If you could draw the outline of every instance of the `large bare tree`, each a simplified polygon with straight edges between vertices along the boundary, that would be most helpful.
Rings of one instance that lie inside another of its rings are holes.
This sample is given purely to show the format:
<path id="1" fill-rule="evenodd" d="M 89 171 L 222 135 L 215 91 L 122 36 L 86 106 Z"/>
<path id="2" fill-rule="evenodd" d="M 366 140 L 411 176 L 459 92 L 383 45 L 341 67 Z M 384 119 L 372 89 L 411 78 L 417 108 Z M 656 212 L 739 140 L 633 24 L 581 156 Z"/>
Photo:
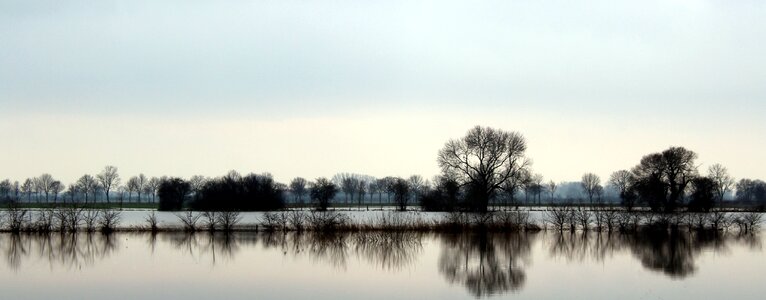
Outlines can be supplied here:
<path id="1" fill-rule="evenodd" d="M 529 160 L 525 157 L 526 141 L 520 133 L 486 127 L 476 126 L 470 130 L 463 138 L 448 141 L 440 151 L 438 155 L 438 163 L 445 175 L 451 176 L 464 186 L 469 186 L 471 190 L 473 209 L 482 212 L 487 212 L 489 200 L 495 196 L 497 191 L 501 189 L 504 183 L 522 174 L 524 169 L 530 164 Z"/>
<path id="2" fill-rule="evenodd" d="M 109 165 L 104 167 L 104 168 L 96 177 L 98 181 L 103 188 L 106 196 L 107 203 L 110 203 L 110 192 L 114 186 L 120 185 L 120 179 L 117 167 Z"/>

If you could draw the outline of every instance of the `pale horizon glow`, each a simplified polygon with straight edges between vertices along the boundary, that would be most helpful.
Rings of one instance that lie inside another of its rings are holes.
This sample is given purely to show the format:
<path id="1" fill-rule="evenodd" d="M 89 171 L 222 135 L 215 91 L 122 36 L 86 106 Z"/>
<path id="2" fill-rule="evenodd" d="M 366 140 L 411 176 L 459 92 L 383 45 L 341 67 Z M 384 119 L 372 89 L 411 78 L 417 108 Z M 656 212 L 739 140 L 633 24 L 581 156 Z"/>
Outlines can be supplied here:
<path id="1" fill-rule="evenodd" d="M 722 163 L 735 178 L 764 178 L 766 139 L 766 61 L 761 53 L 766 53 L 766 4 L 758 1 L 643 1 L 634 3 L 546 1 L 424 1 L 359 2 L 249 1 L 223 3 L 130 1 L 83 1 L 53 2 L 1 1 L 0 6 L 0 150 L 0 179 L 19 180 L 47 173 L 68 184 L 84 174 L 96 174 L 106 165 L 118 166 L 123 181 L 142 172 L 148 176 L 220 176 L 233 169 L 243 173 L 270 173 L 283 184 L 298 176 L 310 179 L 348 172 L 382 177 L 420 175 L 428 179 L 439 172 L 435 155 L 447 140 L 461 137 L 475 124 L 520 132 L 526 137 L 534 171 L 555 182 L 578 181 L 584 172 L 597 173 L 605 183 L 612 171 L 634 167 L 643 155 L 681 145 L 698 153 L 701 174 L 711 164 Z"/>

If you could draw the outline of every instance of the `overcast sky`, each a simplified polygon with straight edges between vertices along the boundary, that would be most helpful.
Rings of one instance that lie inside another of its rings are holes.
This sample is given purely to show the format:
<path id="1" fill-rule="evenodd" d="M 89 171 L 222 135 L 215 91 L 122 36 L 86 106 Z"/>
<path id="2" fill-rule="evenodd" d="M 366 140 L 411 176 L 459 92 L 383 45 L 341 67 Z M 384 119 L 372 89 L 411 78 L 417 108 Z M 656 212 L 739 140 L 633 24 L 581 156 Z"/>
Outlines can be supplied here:
<path id="1" fill-rule="evenodd" d="M 355 172 L 376 176 L 421 174 L 428 179 L 439 172 L 435 155 L 448 139 L 461 137 L 474 124 L 521 132 L 526 136 L 535 171 L 554 181 L 578 180 L 584 172 L 595 172 L 605 180 L 612 171 L 633 167 L 643 155 L 677 145 L 697 151 L 701 170 L 713 163 L 724 163 L 735 177 L 765 178 L 766 150 L 766 2 L 762 1 L 457 1 L 50 1 L 0 1 L 0 178 L 22 179 L 48 172 L 67 183 L 86 173 L 96 174 L 106 164 L 118 166 L 124 178 L 132 175 L 219 176 L 232 168 L 244 172 L 270 172 L 283 183 L 298 175 L 311 179 L 340 172 Z"/>

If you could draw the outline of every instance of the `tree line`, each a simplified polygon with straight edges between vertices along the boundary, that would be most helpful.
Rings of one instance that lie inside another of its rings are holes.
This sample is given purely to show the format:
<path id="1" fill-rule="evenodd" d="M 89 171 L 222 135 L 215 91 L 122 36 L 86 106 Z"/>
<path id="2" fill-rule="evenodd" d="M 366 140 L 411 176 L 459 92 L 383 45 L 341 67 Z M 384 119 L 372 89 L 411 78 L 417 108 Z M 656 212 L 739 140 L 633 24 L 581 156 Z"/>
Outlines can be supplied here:
<path id="1" fill-rule="evenodd" d="M 36 203 L 155 203 L 163 210 L 195 209 L 200 210 L 274 210 L 283 208 L 289 203 L 300 206 L 311 205 L 322 211 L 334 205 L 362 207 L 369 204 L 394 206 L 403 211 L 415 204 L 428 211 L 466 211 L 485 212 L 498 206 L 541 205 L 557 202 L 557 189 L 573 187 L 571 183 L 545 182 L 543 175 L 533 172 L 531 159 L 526 156 L 527 143 L 522 134 L 494 128 L 475 126 L 464 137 L 447 141 L 436 157 L 442 172 L 428 181 L 418 174 L 405 178 L 390 176 L 381 178 L 353 173 L 339 173 L 330 178 L 321 177 L 311 181 L 298 176 L 286 184 L 276 182 L 269 173 L 241 175 L 234 170 L 216 179 L 197 175 L 186 179 L 166 176 L 149 178 L 143 174 L 129 177 L 124 184 L 116 166 L 107 166 L 95 176 L 87 174 L 66 186 L 47 173 L 20 182 L 7 179 L 0 182 L 0 201 Z M 760 209 L 766 208 L 766 183 L 760 180 L 744 179 L 736 181 L 722 164 L 714 164 L 701 174 L 696 163 L 697 153 L 682 147 L 671 147 L 663 151 L 645 155 L 634 168 L 615 171 L 605 183 L 597 174 L 585 173 L 577 184 L 581 200 L 589 205 L 605 205 L 608 192 L 612 190 L 618 204 L 629 210 L 639 207 L 664 212 L 672 212 L 682 208 L 694 211 L 708 211 L 717 206 L 724 206 L 727 195 L 733 196 L 729 203 Z"/>

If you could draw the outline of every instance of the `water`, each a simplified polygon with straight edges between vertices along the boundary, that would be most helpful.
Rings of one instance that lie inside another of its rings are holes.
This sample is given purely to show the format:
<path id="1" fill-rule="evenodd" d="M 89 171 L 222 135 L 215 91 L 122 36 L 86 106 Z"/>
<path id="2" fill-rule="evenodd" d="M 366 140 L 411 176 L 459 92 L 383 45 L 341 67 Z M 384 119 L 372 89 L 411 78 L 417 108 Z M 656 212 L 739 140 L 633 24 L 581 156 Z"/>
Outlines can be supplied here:
<path id="1" fill-rule="evenodd" d="M 761 282 L 766 271 L 766 259 L 762 252 L 762 235 L 658 234 L 608 235 L 558 234 L 549 231 L 532 234 L 436 234 L 414 233 L 317 234 L 247 233 L 223 234 L 150 233 L 18 235 L 0 233 L 0 299 L 376 299 L 462 299 L 485 298 L 552 299 L 762 299 L 766 288 Z"/>

